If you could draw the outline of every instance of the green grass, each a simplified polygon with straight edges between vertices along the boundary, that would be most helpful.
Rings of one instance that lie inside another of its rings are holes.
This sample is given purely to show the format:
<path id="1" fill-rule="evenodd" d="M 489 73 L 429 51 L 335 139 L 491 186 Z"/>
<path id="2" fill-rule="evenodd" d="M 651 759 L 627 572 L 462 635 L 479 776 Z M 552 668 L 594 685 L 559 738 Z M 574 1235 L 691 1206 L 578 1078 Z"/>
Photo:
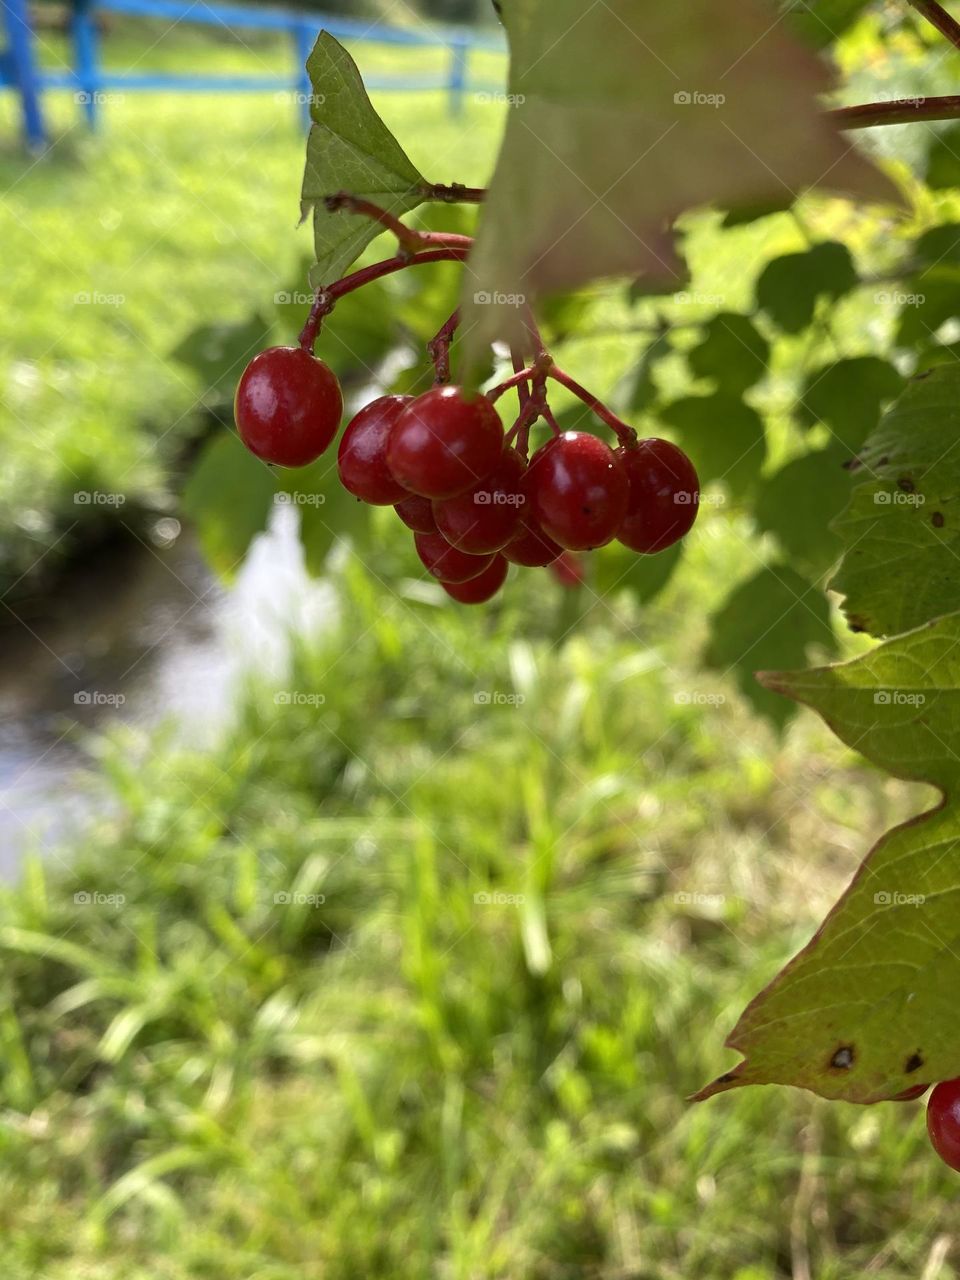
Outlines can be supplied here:
<path id="1" fill-rule="evenodd" d="M 421 585 L 388 597 L 354 564 L 344 572 L 340 618 L 320 644 L 300 653 L 284 692 L 251 688 L 219 748 L 203 755 L 122 734 L 96 748 L 117 808 L 59 861 L 34 862 L 0 904 L 4 975 L 0 1259 L 4 1276 L 54 1280 L 257 1276 L 270 1280 L 470 1278 L 769 1278 L 802 1274 L 805 1257 L 817 1277 L 917 1277 L 953 1221 L 956 1186 L 928 1149 L 917 1103 L 856 1108 L 777 1088 L 743 1091 L 691 1108 L 684 1097 L 729 1063 L 721 1042 L 743 1004 L 809 934 L 874 836 L 920 801 L 856 762 L 808 715 L 780 742 L 748 715 L 728 681 L 689 676 L 698 617 L 737 558 L 716 523 L 691 546 L 691 574 L 671 586 L 656 612 L 637 610 L 625 597 L 594 606 L 569 633 L 575 605 L 546 575 L 513 586 L 495 613 L 455 610 Z M 727 700 L 707 707 L 676 698 L 695 689 Z M 125 896 L 122 904 L 76 902 L 75 893 Z"/>
<path id="2" fill-rule="evenodd" d="M 103 105 L 101 134 L 89 136 L 69 93 L 50 93 L 47 102 L 56 145 L 40 159 L 19 154 L 13 94 L 0 94 L 0 232 L 5 264 L 0 329 L 0 448 L 5 456 L 0 491 L 0 584 L 38 566 L 53 567 L 110 509 L 76 505 L 73 495 L 84 490 L 123 495 L 123 520 L 170 507 L 176 459 L 204 424 L 198 412 L 206 387 L 170 354 L 198 325 L 242 320 L 255 310 L 269 316 L 277 289 L 287 289 L 310 250 L 309 228 L 296 229 L 304 147 L 295 106 L 270 94 L 236 95 L 127 94 Z M 496 147 L 500 111 L 468 100 L 464 122 L 453 123 L 441 93 L 377 95 L 377 103 L 412 155 L 438 181 L 483 182 Z M 292 54 L 272 38 L 250 46 L 190 29 L 164 36 L 161 29 L 122 25 L 105 41 L 105 59 L 114 68 L 261 74 L 291 71 Z M 411 57 L 366 45 L 358 54 L 369 71 L 411 74 Z M 43 37 L 44 59 L 55 64 L 65 56 L 62 40 Z M 489 74 L 491 60 L 478 61 L 477 74 Z M 235 377 L 243 367 L 243 353 L 237 353 Z M 424 54 L 430 70 L 437 57 Z"/>

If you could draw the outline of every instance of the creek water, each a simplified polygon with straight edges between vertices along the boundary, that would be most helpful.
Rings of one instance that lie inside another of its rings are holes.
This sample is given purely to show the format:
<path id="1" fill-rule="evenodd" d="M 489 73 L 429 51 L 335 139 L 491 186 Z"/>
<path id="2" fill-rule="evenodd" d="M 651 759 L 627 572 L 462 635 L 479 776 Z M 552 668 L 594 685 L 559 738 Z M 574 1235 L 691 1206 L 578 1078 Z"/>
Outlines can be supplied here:
<path id="1" fill-rule="evenodd" d="M 194 743 L 211 739 L 229 716 L 235 684 L 247 668 L 280 679 L 286 666 L 291 634 L 316 630 L 334 607 L 330 586 L 310 579 L 303 565 L 294 508 L 276 507 L 268 531 L 256 538 L 234 583 L 225 587 L 211 573 L 193 536 L 170 519 L 158 523 L 156 544 L 131 540 L 89 555 L 51 592 L 4 609 L 0 624 L 0 878 L 12 879 L 26 850 L 38 849 L 49 857 L 62 856 L 62 845 L 96 807 L 109 801 L 90 764 L 89 733 L 119 721 L 146 727 L 172 721 L 175 734 Z"/>

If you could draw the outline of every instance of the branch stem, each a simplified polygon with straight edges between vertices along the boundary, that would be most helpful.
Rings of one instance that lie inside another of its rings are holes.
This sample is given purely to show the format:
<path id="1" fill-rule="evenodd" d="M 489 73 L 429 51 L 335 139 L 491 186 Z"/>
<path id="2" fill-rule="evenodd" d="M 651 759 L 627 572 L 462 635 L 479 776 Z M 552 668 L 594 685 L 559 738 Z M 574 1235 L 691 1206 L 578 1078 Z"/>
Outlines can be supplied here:
<path id="1" fill-rule="evenodd" d="M 897 100 L 865 103 L 833 110 L 827 114 L 841 129 L 856 129 L 911 122 L 946 120 L 960 118 L 960 95 L 947 95 L 929 98 L 904 98 Z"/>
<path id="2" fill-rule="evenodd" d="M 910 4 L 940 32 L 955 47 L 960 48 L 960 24 L 935 0 L 907 0 Z"/>

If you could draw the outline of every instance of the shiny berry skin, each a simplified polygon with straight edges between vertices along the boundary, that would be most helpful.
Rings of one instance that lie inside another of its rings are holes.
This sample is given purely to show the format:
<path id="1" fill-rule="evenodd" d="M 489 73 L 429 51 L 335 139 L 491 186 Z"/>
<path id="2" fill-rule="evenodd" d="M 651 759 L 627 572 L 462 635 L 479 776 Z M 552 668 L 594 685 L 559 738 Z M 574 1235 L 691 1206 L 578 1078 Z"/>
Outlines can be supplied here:
<path id="1" fill-rule="evenodd" d="M 437 533 L 437 527 L 433 512 L 431 500 L 414 494 L 410 494 L 393 505 L 394 509 L 405 525 L 416 533 Z"/>
<path id="2" fill-rule="evenodd" d="M 439 532 L 455 547 L 472 555 L 499 551 L 514 537 L 520 526 L 522 509 L 526 500 L 521 484 L 527 465 L 516 450 L 507 447 L 494 471 L 476 486 L 453 498 L 433 501 L 433 512 Z"/>
<path id="3" fill-rule="evenodd" d="M 509 565 L 502 555 L 494 555 L 490 564 L 478 576 L 461 583 L 442 583 L 444 591 L 455 600 L 463 604 L 481 604 L 487 602 L 499 591 L 506 577 Z"/>
<path id="4" fill-rule="evenodd" d="M 605 545 L 615 536 L 626 514 L 629 490 L 626 474 L 613 452 L 603 441 L 589 433 L 570 431 L 548 440 L 531 459 L 527 485 L 533 512 L 546 533 L 566 550 L 585 550 Z"/>
<path id="5" fill-rule="evenodd" d="M 477 485 L 497 466 L 503 451 L 503 430 L 497 413 L 490 401 L 479 395 L 468 397 L 456 385 L 435 387 L 413 400 L 398 417 L 388 441 L 387 460 L 392 475 L 409 491 L 426 497 L 440 499 L 454 497 Z"/>
<path id="6" fill-rule="evenodd" d="M 562 548 L 544 533 L 529 511 L 522 519 L 519 532 L 503 549 L 503 555 L 511 563 L 527 567 L 543 567 L 555 561 L 562 552 Z"/>
<path id="7" fill-rule="evenodd" d="M 341 482 L 350 493 L 364 502 L 374 505 L 393 505 L 405 497 L 407 492 L 392 476 L 386 464 L 386 447 L 390 432 L 401 411 L 413 398 L 409 396 L 392 395 L 377 398 L 358 411 L 345 430 L 338 449 L 338 470 Z"/>
<path id="8" fill-rule="evenodd" d="M 343 404 L 338 380 L 330 368 L 307 351 L 297 347 L 271 347 L 256 355 L 243 372 L 236 390 L 234 412 L 240 438 L 249 450 L 264 461 L 287 467 L 305 466 L 321 455 L 336 435 L 342 414 Z"/>
<path id="9" fill-rule="evenodd" d="M 954 1170 L 960 1171 L 960 1078 L 937 1083 L 930 1096 L 927 1108 L 927 1129 L 933 1147 L 944 1162 Z"/>
<path id="10" fill-rule="evenodd" d="M 616 537 L 620 542 L 635 551 L 650 554 L 666 549 L 685 535 L 696 520 L 699 500 L 699 479 L 691 461 L 684 452 L 664 439 L 652 438 L 638 441 L 635 446 L 617 448 L 616 454 L 628 477 L 630 492 L 627 514 Z"/>
<path id="11" fill-rule="evenodd" d="M 418 555 L 429 573 L 443 583 L 462 583 L 477 576 L 490 566 L 494 558 L 493 555 L 476 556 L 454 549 L 440 534 L 416 533 L 414 539 Z"/>

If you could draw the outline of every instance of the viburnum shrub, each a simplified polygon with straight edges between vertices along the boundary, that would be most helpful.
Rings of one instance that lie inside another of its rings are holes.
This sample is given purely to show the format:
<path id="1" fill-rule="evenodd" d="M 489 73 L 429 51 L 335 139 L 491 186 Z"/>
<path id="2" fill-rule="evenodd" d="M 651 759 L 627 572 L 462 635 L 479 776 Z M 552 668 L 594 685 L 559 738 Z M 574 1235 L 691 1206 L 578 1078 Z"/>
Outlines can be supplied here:
<path id="1" fill-rule="evenodd" d="M 460 302 L 428 342 L 434 385 L 415 396 L 382 395 L 361 406 L 344 429 L 335 461 L 343 489 L 364 504 L 393 506 L 429 574 L 454 602 L 479 605 L 495 597 L 514 566 L 544 568 L 563 587 L 625 591 L 645 606 L 669 579 L 700 508 L 700 475 L 730 507 L 729 537 L 742 536 L 739 572 L 707 622 L 706 667 L 736 677 L 740 690 L 780 730 L 801 702 L 818 712 L 843 742 L 892 775 L 936 787 L 941 803 L 884 835 L 814 937 L 747 1007 L 727 1041 L 742 1059 L 694 1096 L 700 1100 L 748 1084 L 789 1084 L 861 1104 L 917 1099 L 936 1081 L 927 1109 L 930 1140 L 949 1165 L 960 1168 L 960 1030 L 947 1016 L 960 983 L 956 886 L 960 872 L 960 542 L 960 367 L 957 362 L 957 125 L 930 133 L 929 153 L 885 169 L 851 143 L 849 130 L 960 119 L 960 96 L 899 98 L 828 108 L 826 69 L 832 38 L 854 31 L 868 0 L 784 5 L 776 22 L 764 0 L 727 5 L 718 23 L 713 0 L 641 5 L 634 0 L 503 0 L 510 45 L 510 107 L 489 188 L 427 182 L 377 115 L 348 53 L 323 33 L 307 64 L 316 93 L 302 196 L 314 219 L 314 296 L 297 346 L 264 350 L 242 376 L 235 406 L 239 435 L 258 459 L 287 468 L 312 463 L 334 444 L 342 409 L 335 377 L 313 349 L 339 300 L 396 273 L 450 262 L 461 268 Z M 588 310 L 608 285 L 632 319 L 615 332 L 628 360 L 606 404 L 560 366 L 560 343 L 577 337 L 581 302 Z M 937 31 L 960 50 L 960 24 L 935 0 L 891 0 L 871 6 L 869 39 L 844 44 L 851 65 L 895 32 L 898 52 L 920 68 Z M 410 227 L 403 219 L 424 203 L 480 205 L 476 236 Z M 834 591 L 850 629 L 881 642 L 847 662 L 803 670 L 811 648 L 831 656 L 839 645 L 825 586 Z M 221 449 L 196 488 L 221 497 L 212 544 L 223 547 L 223 508 L 235 495 L 221 480 Z M 331 502 L 301 520 L 327 550 L 330 524 L 364 509 Z M 382 232 L 396 237 L 395 254 L 356 268 L 358 255 Z M 564 431 L 560 395 L 581 401 L 593 416 Z M 270 507 L 262 470 L 233 450 L 253 479 L 262 513 Z M 873 206 L 844 212 L 835 195 Z"/>

